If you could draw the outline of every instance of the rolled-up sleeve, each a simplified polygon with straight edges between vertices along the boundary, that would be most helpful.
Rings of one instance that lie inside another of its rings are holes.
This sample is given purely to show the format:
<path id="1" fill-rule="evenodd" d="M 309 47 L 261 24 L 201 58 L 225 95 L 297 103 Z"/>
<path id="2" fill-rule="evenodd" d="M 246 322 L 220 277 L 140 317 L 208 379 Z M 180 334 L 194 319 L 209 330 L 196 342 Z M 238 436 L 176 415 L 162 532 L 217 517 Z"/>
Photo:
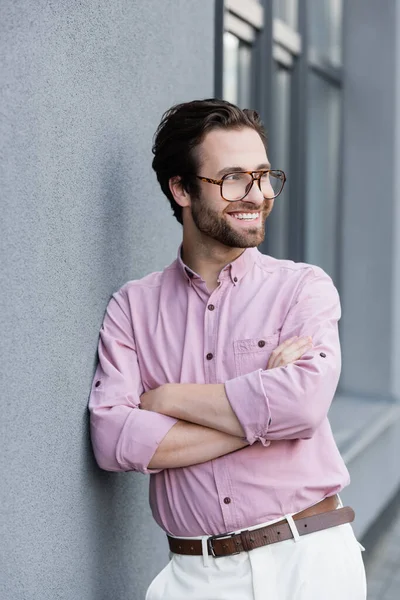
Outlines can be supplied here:
<path id="1" fill-rule="evenodd" d="M 99 335 L 98 350 L 98 361 L 93 380 L 89 399 L 90 425 L 92 445 L 97 463 L 103 469 L 111 471 L 138 471 L 144 473 L 156 473 L 163 469 L 148 469 L 149 463 L 162 440 L 177 420 L 168 416 L 140 409 L 140 397 L 143 392 L 139 366 L 127 296 L 124 287 L 114 293 L 109 301 Z"/>
<path id="2" fill-rule="evenodd" d="M 294 336 L 313 336 L 313 347 L 298 360 L 286 366 L 265 370 L 260 369 L 225 382 L 225 388 L 228 399 L 245 433 L 247 441 L 251 444 L 258 441 L 266 445 L 272 440 L 287 439 L 310 438 L 326 417 L 338 384 L 341 368 L 341 353 L 338 328 L 341 311 L 339 295 L 330 277 L 319 267 L 310 267 L 306 272 L 295 300 L 284 321 L 280 336 L 280 343 Z"/>

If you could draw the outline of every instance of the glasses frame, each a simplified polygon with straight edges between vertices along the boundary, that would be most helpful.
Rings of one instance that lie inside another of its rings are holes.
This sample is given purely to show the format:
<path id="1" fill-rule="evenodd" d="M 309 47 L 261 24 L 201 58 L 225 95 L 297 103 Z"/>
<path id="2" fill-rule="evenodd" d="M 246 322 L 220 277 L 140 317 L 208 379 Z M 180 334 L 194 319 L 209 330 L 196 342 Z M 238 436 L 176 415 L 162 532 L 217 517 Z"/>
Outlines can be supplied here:
<path id="1" fill-rule="evenodd" d="M 269 169 L 262 169 L 264 170 L 252 171 L 235 171 L 225 174 L 220 180 L 214 179 L 209 178 L 198 175 L 195 176 L 202 181 L 221 186 L 220 187 L 220 192 L 221 196 L 225 201 L 230 202 L 236 202 L 244 199 L 250 192 L 253 186 L 255 180 L 258 182 L 258 186 L 265 199 L 270 200 L 275 198 L 279 196 L 283 189 L 286 181 L 286 176 L 285 172 L 281 170 Z M 224 197 L 222 193 L 222 187 L 225 179 L 232 174 L 248 174 L 252 176 L 252 181 L 248 190 L 242 197 L 235 200 L 229 200 Z M 283 181 L 282 186 L 279 192 L 275 196 L 269 197 L 265 197 L 261 189 L 261 177 L 266 173 L 270 173 L 275 174 L 279 173 L 279 177 L 283 176 Z"/>

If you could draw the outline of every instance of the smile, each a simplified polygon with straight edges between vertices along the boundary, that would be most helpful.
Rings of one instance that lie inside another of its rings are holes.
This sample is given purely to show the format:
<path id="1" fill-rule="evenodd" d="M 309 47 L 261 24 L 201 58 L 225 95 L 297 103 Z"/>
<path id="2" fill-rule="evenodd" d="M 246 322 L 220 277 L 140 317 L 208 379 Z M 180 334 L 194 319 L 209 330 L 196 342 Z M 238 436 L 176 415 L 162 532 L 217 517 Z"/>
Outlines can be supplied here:
<path id="1" fill-rule="evenodd" d="M 235 218 L 236 219 L 240 220 L 251 221 L 255 220 L 259 218 L 260 214 L 259 212 L 255 213 L 229 213 L 230 216 Z"/>

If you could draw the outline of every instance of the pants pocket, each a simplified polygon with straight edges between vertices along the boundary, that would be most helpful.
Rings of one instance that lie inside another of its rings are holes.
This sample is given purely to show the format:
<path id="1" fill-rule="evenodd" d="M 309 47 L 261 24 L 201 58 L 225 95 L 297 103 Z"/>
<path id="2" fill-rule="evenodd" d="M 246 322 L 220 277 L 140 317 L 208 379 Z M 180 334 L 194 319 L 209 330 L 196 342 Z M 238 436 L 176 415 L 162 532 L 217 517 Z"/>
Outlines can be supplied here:
<path id="1" fill-rule="evenodd" d="M 171 559 L 167 564 L 154 578 L 151 582 L 148 588 L 146 593 L 145 600 L 161 600 L 163 597 L 163 592 L 165 585 L 165 579 L 168 575 L 169 567 L 170 569 Z"/>
<path id="2" fill-rule="evenodd" d="M 364 594 L 366 599 L 366 576 L 365 567 L 362 555 L 362 552 L 366 550 L 358 541 L 351 525 L 349 523 L 338 527 L 343 528 L 344 537 L 349 559 L 353 562 L 354 576 L 358 576 Z"/>

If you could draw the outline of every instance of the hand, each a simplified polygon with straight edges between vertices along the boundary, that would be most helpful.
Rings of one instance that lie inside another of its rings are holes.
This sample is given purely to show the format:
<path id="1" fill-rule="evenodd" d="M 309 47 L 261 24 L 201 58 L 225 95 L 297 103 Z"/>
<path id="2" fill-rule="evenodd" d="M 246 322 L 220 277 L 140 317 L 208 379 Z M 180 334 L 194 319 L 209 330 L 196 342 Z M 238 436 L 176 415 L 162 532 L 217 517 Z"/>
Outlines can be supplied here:
<path id="1" fill-rule="evenodd" d="M 272 353 L 268 362 L 267 369 L 278 367 L 285 366 L 301 358 L 304 353 L 312 347 L 312 340 L 311 336 L 300 337 L 296 336 L 287 340 L 278 346 Z"/>

